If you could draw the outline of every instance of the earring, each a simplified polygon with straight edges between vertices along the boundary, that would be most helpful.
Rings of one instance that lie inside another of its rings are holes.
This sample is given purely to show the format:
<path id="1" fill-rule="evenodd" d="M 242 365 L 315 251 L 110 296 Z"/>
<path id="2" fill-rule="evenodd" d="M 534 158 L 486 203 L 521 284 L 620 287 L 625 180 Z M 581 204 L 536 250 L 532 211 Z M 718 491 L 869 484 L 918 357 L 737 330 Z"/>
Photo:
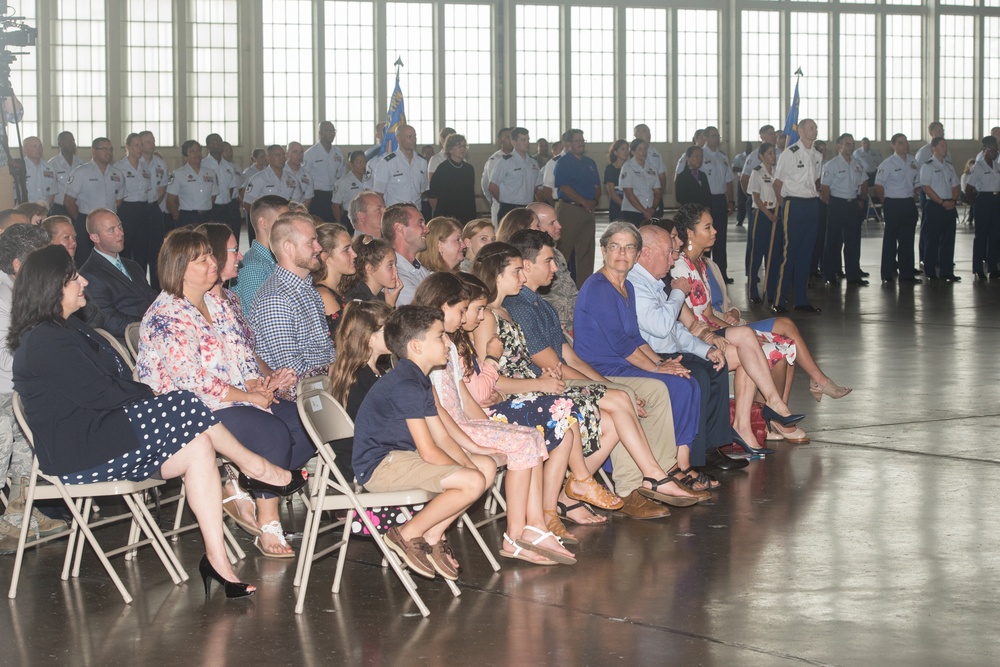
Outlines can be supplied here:
<path id="1" fill-rule="evenodd" d="M 687 249 L 688 253 L 692 252 L 693 250 L 693 245 L 689 242 L 687 246 Z"/>

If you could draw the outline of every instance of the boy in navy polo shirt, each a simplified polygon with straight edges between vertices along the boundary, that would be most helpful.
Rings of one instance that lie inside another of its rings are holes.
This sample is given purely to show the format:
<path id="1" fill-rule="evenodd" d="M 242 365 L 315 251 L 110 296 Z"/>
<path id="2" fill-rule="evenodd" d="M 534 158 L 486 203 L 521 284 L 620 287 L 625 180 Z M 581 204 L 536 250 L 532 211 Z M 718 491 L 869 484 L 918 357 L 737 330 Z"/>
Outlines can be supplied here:
<path id="1" fill-rule="evenodd" d="M 385 535 L 386 542 L 415 573 L 432 579 L 436 573 L 456 581 L 458 565 L 444 536 L 445 529 L 460 516 L 492 485 L 497 464 L 490 457 L 467 454 L 447 433 L 439 417 L 428 373 L 434 368 L 448 362 L 448 340 L 441 310 L 427 307 L 403 306 L 386 321 L 384 334 L 386 345 L 400 360 L 396 368 L 375 383 L 360 407 L 355 424 L 353 464 L 357 478 L 370 492 L 383 492 L 419 488 L 439 494 L 405 525 L 391 528 Z"/>

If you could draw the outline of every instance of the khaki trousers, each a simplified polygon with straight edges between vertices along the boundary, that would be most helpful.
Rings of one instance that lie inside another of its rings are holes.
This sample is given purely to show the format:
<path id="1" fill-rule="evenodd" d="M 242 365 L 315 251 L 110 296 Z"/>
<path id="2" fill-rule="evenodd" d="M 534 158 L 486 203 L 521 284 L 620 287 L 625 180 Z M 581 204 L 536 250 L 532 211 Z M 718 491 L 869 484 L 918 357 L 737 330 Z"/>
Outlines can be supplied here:
<path id="1" fill-rule="evenodd" d="M 562 228 L 562 233 L 558 244 L 558 248 L 568 261 L 573 261 L 575 272 L 575 280 L 578 287 L 582 287 L 585 280 L 594 272 L 595 258 L 595 249 L 596 221 L 594 215 L 583 207 L 562 201 L 558 201 L 555 208 L 558 220 Z M 575 251 L 575 259 L 570 258 Z"/>

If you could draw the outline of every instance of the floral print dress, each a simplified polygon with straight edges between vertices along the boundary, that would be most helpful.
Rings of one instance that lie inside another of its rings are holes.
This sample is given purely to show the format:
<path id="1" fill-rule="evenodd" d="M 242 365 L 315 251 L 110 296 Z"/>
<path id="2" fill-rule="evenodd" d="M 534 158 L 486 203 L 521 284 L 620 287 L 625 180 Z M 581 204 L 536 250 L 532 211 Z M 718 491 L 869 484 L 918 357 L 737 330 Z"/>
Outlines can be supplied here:
<path id="1" fill-rule="evenodd" d="M 607 386 L 599 383 L 594 383 L 581 387 L 567 387 L 560 396 L 571 400 L 575 410 L 574 415 L 580 425 L 584 455 L 589 456 L 600 449 L 600 409 L 597 404 L 606 394 Z M 536 379 L 537 375 L 532 370 L 526 341 L 522 330 L 518 325 L 505 319 L 494 311 L 497 322 L 497 334 L 505 350 L 504 355 L 500 360 L 500 370 L 504 376 L 514 379 Z"/>
<path id="2" fill-rule="evenodd" d="M 712 301 L 712 292 L 705 277 L 706 266 L 703 260 L 699 259 L 697 265 L 682 253 L 670 272 L 673 279 L 687 278 L 690 285 L 690 291 L 685 300 L 698 320 L 715 327 L 715 323 L 708 319 L 705 312 Z M 784 358 L 790 366 L 794 363 L 797 353 L 796 343 L 793 339 L 772 332 L 755 331 L 761 343 L 761 347 L 771 369 Z"/>

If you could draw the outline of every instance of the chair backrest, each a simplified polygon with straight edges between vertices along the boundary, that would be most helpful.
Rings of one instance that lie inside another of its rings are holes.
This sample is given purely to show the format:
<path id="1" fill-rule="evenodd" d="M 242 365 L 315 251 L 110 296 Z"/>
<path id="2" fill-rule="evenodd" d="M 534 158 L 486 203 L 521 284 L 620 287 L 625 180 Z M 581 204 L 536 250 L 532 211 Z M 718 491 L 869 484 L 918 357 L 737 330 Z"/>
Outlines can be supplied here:
<path id="1" fill-rule="evenodd" d="M 132 371 L 135 369 L 135 359 L 128 349 L 124 346 L 109 332 L 102 328 L 96 328 L 95 331 L 103 337 L 116 352 L 120 355 L 127 365 L 129 370 Z"/>
<path id="2" fill-rule="evenodd" d="M 30 447 L 34 450 L 33 436 L 32 432 L 27 422 L 24 412 L 23 403 L 18 393 L 15 391 L 12 397 L 12 406 L 15 417 Z"/>
<path id="3" fill-rule="evenodd" d="M 313 376 L 304 379 L 299 382 L 297 390 L 297 394 L 305 393 L 309 393 L 320 390 L 330 392 L 332 388 L 332 383 L 329 375 L 325 374 Z"/>
<path id="4" fill-rule="evenodd" d="M 335 463 L 336 455 L 328 443 L 335 440 L 354 437 L 354 426 L 352 420 L 341 405 L 327 392 L 321 389 L 315 389 L 311 391 L 302 391 L 302 383 L 300 383 L 296 400 L 299 415 L 305 430 L 316 448 L 324 464 L 336 478 L 333 484 L 341 493 L 350 492 L 349 481 L 345 479 Z"/>
<path id="5" fill-rule="evenodd" d="M 125 339 L 127 347 L 133 358 L 133 359 L 137 361 L 138 355 L 140 323 L 136 322 L 127 325 L 125 329 Z"/>

